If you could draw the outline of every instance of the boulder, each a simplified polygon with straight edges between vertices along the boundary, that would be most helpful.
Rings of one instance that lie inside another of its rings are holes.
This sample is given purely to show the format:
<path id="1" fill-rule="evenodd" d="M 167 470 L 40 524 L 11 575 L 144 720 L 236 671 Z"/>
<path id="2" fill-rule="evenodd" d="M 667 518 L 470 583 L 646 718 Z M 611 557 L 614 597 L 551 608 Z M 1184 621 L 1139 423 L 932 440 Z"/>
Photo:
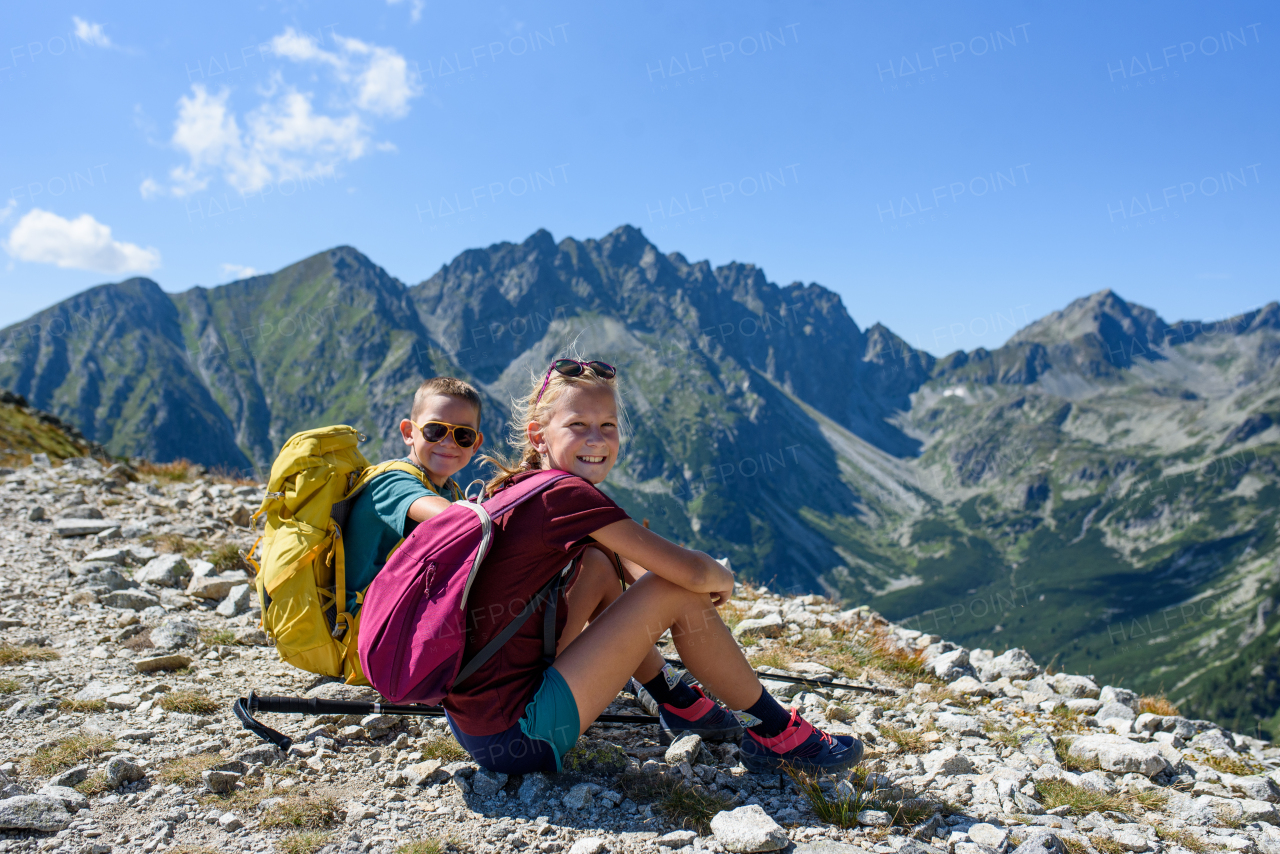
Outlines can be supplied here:
<path id="1" fill-rule="evenodd" d="M 28 830 L 44 832 L 54 832 L 61 831 L 68 827 L 72 819 L 62 799 L 54 795 L 39 794 L 37 795 L 21 795 L 0 800 L 0 829 L 9 830 Z"/>
<path id="2" fill-rule="evenodd" d="M 534 772 L 524 776 L 518 791 L 518 797 L 521 802 L 529 806 L 540 804 L 546 797 L 551 787 L 551 783 L 545 774 Z"/>
<path id="3" fill-rule="evenodd" d="M 607 849 L 607 840 L 602 837 L 594 836 L 581 838 L 575 841 L 569 850 L 569 854 L 603 854 Z"/>
<path id="4" fill-rule="evenodd" d="M 200 630 L 198 625 L 188 619 L 180 617 L 168 617 L 150 631 L 150 640 L 158 650 L 174 650 L 184 647 L 194 646 L 200 638 Z"/>
<path id="5" fill-rule="evenodd" d="M 141 611 L 147 608 L 161 605 L 158 597 L 137 589 L 115 590 L 100 597 L 100 602 L 107 607 L 123 610 Z"/>
<path id="6" fill-rule="evenodd" d="M 582 810 L 591 806 L 594 801 L 594 797 L 602 788 L 596 784 L 587 782 L 574 785 L 562 799 L 565 807 L 574 810 Z"/>
<path id="7" fill-rule="evenodd" d="M 1115 702 L 1105 703 L 1093 714 L 1100 723 L 1101 722 L 1112 719 L 1117 719 L 1127 721 L 1134 721 L 1136 717 L 1135 711 L 1127 705 Z"/>
<path id="8" fill-rule="evenodd" d="M 55 797 L 61 800 L 67 811 L 73 814 L 83 809 L 88 809 L 90 805 L 88 798 L 84 795 L 70 787 L 48 784 L 41 789 L 37 794 Z"/>
<path id="9" fill-rule="evenodd" d="M 948 746 L 925 754 L 921 759 L 927 773 L 942 775 L 970 774 L 975 773 L 974 765 L 970 758 L 953 747 Z"/>
<path id="10" fill-rule="evenodd" d="M 405 768 L 403 772 L 407 783 L 412 786 L 423 786 L 433 782 L 440 782 L 446 780 L 449 775 L 443 769 L 444 763 L 438 759 L 430 759 L 423 762 L 414 764 Z"/>
<path id="11" fill-rule="evenodd" d="M 764 811 L 761 806 L 754 804 L 718 813 L 712 819 L 710 825 L 717 842 L 727 851 L 738 854 L 779 850 L 787 846 L 789 841 L 786 831 Z"/>
<path id="12" fill-rule="evenodd" d="M 90 702 L 100 700 L 105 700 L 109 697 L 124 693 L 129 690 L 129 686 L 123 683 L 107 683 L 97 680 L 92 680 L 74 695 L 74 700 L 82 702 Z"/>
<path id="13" fill-rule="evenodd" d="M 696 761 L 702 746 L 702 738 L 696 734 L 688 734 L 676 739 L 667 749 L 664 758 L 665 762 L 673 767 L 685 762 L 692 766 Z"/>
<path id="14" fill-rule="evenodd" d="M 1017 730 L 1015 734 L 1019 739 L 1020 750 L 1038 763 L 1051 763 L 1057 761 L 1055 745 L 1052 739 L 1045 733 L 1032 727 L 1024 727 Z"/>
<path id="15" fill-rule="evenodd" d="M 180 670 L 189 666 L 192 660 L 189 656 L 178 654 L 166 654 L 157 656 L 151 656 L 135 660 L 133 665 L 136 672 L 143 673 L 163 672 Z"/>
<path id="16" fill-rule="evenodd" d="M 979 721 L 975 716 L 946 712 L 938 714 L 935 723 L 940 728 L 959 735 L 977 736 L 982 734 L 982 729 Z"/>
<path id="17" fill-rule="evenodd" d="M 1084 736 L 1076 739 L 1070 744 L 1069 752 L 1072 757 L 1083 761 L 1096 760 L 1103 770 L 1119 773 L 1138 773 L 1149 778 L 1168 769 L 1169 764 L 1156 744 L 1136 742 L 1119 735 L 1099 734 Z"/>
<path id="18" fill-rule="evenodd" d="M 186 589 L 186 594 L 195 598 L 217 600 L 223 600 L 233 588 L 248 582 L 248 577 L 244 572 L 236 571 L 218 575 L 210 574 L 193 577 Z"/>
<path id="19" fill-rule="evenodd" d="M 120 523 L 114 520 L 96 519 L 77 519 L 64 517 L 53 519 L 54 533 L 61 537 L 85 536 L 98 534 L 111 529 L 119 527 Z"/>
<path id="20" fill-rule="evenodd" d="M 745 636 L 777 638 L 782 636 L 785 628 L 785 624 L 780 614 L 775 613 L 759 618 L 742 620 L 735 627 L 733 632 L 736 637 Z"/>
<path id="21" fill-rule="evenodd" d="M 1108 685 L 1103 687 L 1097 698 L 1105 705 L 1115 703 L 1129 707 L 1136 715 L 1139 709 L 1139 695 L 1131 690 Z"/>
<path id="22" fill-rule="evenodd" d="M 163 554 L 151 560 L 135 573 L 135 580 L 155 586 L 169 588 L 185 588 L 186 580 L 191 577 L 192 572 L 190 566 L 183 556 L 176 554 Z"/>
<path id="23" fill-rule="evenodd" d="M 213 770 L 206 770 L 201 774 L 204 784 L 208 791 L 218 794 L 226 794 L 234 791 L 237 782 L 241 780 L 243 775 L 229 771 Z"/>
<path id="24" fill-rule="evenodd" d="M 964 649 L 956 649 L 947 652 L 943 652 L 935 658 L 930 666 L 934 674 L 940 679 L 947 682 L 951 682 L 964 676 L 974 676 L 975 672 L 970 664 L 968 651 Z"/>
<path id="25" fill-rule="evenodd" d="M 1014 850 L 1012 854 L 1068 854 L 1068 850 L 1064 843 L 1054 834 L 1042 828 L 1036 828 L 1034 832 L 1021 844 Z"/>
<path id="26" fill-rule="evenodd" d="M 231 589 L 216 610 L 219 615 L 230 618 L 249 611 L 253 595 L 253 588 L 247 584 L 240 584 Z"/>
<path id="27" fill-rule="evenodd" d="M 476 771 L 471 782 L 472 790 L 478 797 L 485 798 L 491 797 L 504 787 L 507 781 L 507 774 L 492 772 L 482 768 Z"/>
<path id="28" fill-rule="evenodd" d="M 1013 648 L 987 662 L 981 670 L 980 677 L 984 682 L 991 682 L 1003 677 L 1011 679 L 1030 679 L 1039 673 L 1040 669 L 1026 651 L 1018 648 Z"/>
<path id="29" fill-rule="evenodd" d="M 1082 676 L 1061 673 L 1054 676 L 1052 682 L 1055 693 L 1074 699 L 1079 698 L 1095 699 L 1099 697 L 1100 690 L 1098 686 L 1092 679 Z"/>
<path id="30" fill-rule="evenodd" d="M 126 783 L 138 781 L 144 778 L 145 772 L 132 758 L 124 755 L 117 755 L 108 761 L 105 770 L 106 783 L 110 788 L 114 789 Z"/>

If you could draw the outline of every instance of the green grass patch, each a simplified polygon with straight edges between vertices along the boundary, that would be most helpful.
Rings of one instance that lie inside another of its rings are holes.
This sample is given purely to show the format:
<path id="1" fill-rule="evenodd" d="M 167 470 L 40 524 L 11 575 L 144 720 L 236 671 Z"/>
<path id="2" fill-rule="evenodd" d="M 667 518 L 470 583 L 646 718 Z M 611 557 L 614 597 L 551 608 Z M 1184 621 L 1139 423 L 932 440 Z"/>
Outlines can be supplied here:
<path id="1" fill-rule="evenodd" d="M 767 649 L 755 652 L 748 657 L 753 668 L 770 667 L 786 671 L 793 662 L 793 660 L 784 644 L 774 644 Z"/>
<path id="2" fill-rule="evenodd" d="M 420 748 L 420 752 L 423 759 L 437 759 L 446 763 L 458 761 L 470 761 L 470 756 L 451 734 L 445 733 L 436 733 L 427 740 Z"/>
<path id="3" fill-rule="evenodd" d="M 75 790 L 88 797 L 93 797 L 111 790 L 111 788 L 104 773 L 99 772 L 92 775 L 80 783 L 74 786 Z"/>
<path id="4" fill-rule="evenodd" d="M 33 661 L 49 661 L 58 660 L 61 656 L 56 650 L 32 645 L 15 645 L 7 643 L 0 643 L 0 666 L 9 666 L 21 664 Z"/>
<path id="5" fill-rule="evenodd" d="M 218 573 L 236 570 L 243 570 L 251 573 L 251 566 L 245 561 L 238 545 L 234 543 L 224 543 L 216 548 L 206 559 L 213 564 Z"/>
<path id="6" fill-rule="evenodd" d="M 1226 773 L 1241 776 L 1245 776 L 1265 773 L 1266 769 L 1262 766 L 1242 758 L 1221 756 L 1208 754 L 1204 755 L 1195 755 L 1188 757 L 1191 761 L 1203 764 L 1221 773 Z"/>
<path id="7" fill-rule="evenodd" d="M 1210 851 L 1210 848 L 1195 835 L 1186 829 L 1182 828 L 1174 829 L 1157 824 L 1155 828 L 1157 837 L 1162 841 L 1168 843 L 1173 843 L 1197 854 Z"/>
<path id="8" fill-rule="evenodd" d="M 159 552 L 179 554 L 188 558 L 195 558 L 204 552 L 204 545 L 188 539 L 178 534 L 169 533 L 151 537 L 146 537 L 142 540 Z"/>
<path id="9" fill-rule="evenodd" d="M 404 843 L 396 848 L 396 854 L 443 854 L 449 846 L 449 843 L 440 841 L 435 839 L 427 839 L 423 840 L 416 840 Z"/>
<path id="10" fill-rule="evenodd" d="M 1055 753 L 1062 767 L 1072 772 L 1081 773 L 1101 769 L 1097 759 L 1080 759 L 1071 755 L 1070 750 L 1073 740 L 1068 738 L 1057 738 L 1055 742 Z"/>
<path id="11" fill-rule="evenodd" d="M 157 775 L 157 780 L 166 785 L 176 784 L 186 787 L 196 786 L 202 784 L 202 774 L 222 759 L 219 755 L 211 753 L 204 753 L 191 756 L 183 756 L 169 762 L 162 766 Z"/>
<path id="12" fill-rule="evenodd" d="M 219 703 L 200 691 L 189 689 L 166 692 L 160 696 L 158 703 L 164 711 L 192 714 L 211 714 L 221 707 Z"/>
<path id="13" fill-rule="evenodd" d="M 99 713 L 106 711 L 106 701 L 101 699 L 97 700 L 85 700 L 65 699 L 60 702 L 58 707 L 60 711 L 76 713 Z"/>
<path id="14" fill-rule="evenodd" d="M 338 807 L 336 801 L 328 797 L 313 799 L 302 797 L 289 797 L 271 807 L 263 814 L 260 825 L 264 829 L 281 829 L 296 828 L 312 830 L 319 830 L 327 828 L 338 822 Z"/>
<path id="15" fill-rule="evenodd" d="M 49 776 L 59 771 L 76 766 L 109 750 L 116 744 L 115 739 L 103 734 L 93 733 L 80 733 L 62 740 L 51 746 L 39 748 L 27 763 L 29 768 L 36 776 Z"/>
<path id="16" fill-rule="evenodd" d="M 21 684 L 17 679 L 7 678 L 0 678 L 0 694 L 10 694 L 18 692 L 22 688 Z"/>
<path id="17" fill-rule="evenodd" d="M 858 827 L 857 814 L 864 810 L 877 810 L 890 814 L 894 826 L 909 827 L 917 824 L 936 812 L 949 810 L 948 806 L 938 801 L 917 797 L 902 787 L 878 785 L 872 782 L 871 775 L 863 769 L 856 769 L 830 794 L 822 785 L 822 778 L 791 769 L 787 772 L 796 788 L 808 801 L 812 810 L 823 822 L 844 828 Z"/>
<path id="18" fill-rule="evenodd" d="M 215 646 L 238 645 L 234 632 L 228 629 L 209 629 L 207 628 L 200 631 L 200 638 L 209 646 Z"/>
<path id="19" fill-rule="evenodd" d="M 332 835 L 321 831 L 311 830 L 290 835 L 277 842 L 276 849 L 283 854 L 314 854 L 332 841 Z"/>
<path id="20" fill-rule="evenodd" d="M 909 730 L 889 725 L 878 727 L 879 734 L 886 740 L 898 745 L 899 749 L 905 753 L 923 753 L 928 751 L 932 745 L 923 738 L 924 733 Z"/>
<path id="21" fill-rule="evenodd" d="M 606 775 L 621 773 L 627 766 L 627 756 L 621 747 L 604 741 L 584 739 L 580 738 L 573 748 L 567 753 L 563 760 L 564 770 L 572 773 Z"/>
<path id="22" fill-rule="evenodd" d="M 730 808 L 732 801 L 723 795 L 690 786 L 681 780 L 677 780 L 664 776 L 632 774 L 623 774 L 619 784 L 620 790 L 634 801 L 652 804 L 654 808 L 671 822 L 681 828 L 693 829 L 704 835 L 710 833 L 710 821 L 717 813 Z"/>

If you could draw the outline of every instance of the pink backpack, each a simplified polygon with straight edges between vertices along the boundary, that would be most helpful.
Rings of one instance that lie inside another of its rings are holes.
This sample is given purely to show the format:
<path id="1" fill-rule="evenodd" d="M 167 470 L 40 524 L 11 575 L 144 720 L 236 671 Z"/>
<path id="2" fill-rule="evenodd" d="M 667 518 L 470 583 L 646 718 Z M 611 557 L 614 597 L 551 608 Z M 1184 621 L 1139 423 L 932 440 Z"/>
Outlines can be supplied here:
<path id="1" fill-rule="evenodd" d="M 393 703 L 439 704 L 455 684 L 461 683 L 497 652 L 543 602 L 548 603 L 544 629 L 544 658 L 555 660 L 555 606 L 572 562 L 536 594 L 515 619 L 464 665 L 467 601 L 470 588 L 492 543 L 492 522 L 571 473 L 547 469 L 502 490 L 483 504 L 468 500 L 457 501 L 440 514 L 418 525 L 376 576 L 363 597 L 358 641 L 359 659 L 366 678 L 375 689 Z"/>

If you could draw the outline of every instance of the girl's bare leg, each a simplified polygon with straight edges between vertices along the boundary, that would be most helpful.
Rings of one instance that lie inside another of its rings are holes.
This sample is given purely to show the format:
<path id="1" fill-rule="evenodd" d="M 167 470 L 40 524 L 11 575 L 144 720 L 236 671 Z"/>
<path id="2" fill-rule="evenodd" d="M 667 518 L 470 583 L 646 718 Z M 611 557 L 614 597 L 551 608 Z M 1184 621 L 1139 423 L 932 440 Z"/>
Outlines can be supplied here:
<path id="1" fill-rule="evenodd" d="M 568 617 L 557 648 L 557 654 L 562 653 L 574 639 L 580 635 L 587 624 L 594 620 L 623 593 L 617 574 L 610 560 L 597 548 L 587 548 L 578 576 L 566 594 Z M 633 674 L 642 683 L 651 680 L 661 671 L 664 661 L 660 652 L 651 645 L 651 654 L 645 657 Z"/>
<path id="2" fill-rule="evenodd" d="M 737 643 L 711 603 L 709 595 L 693 593 L 649 572 L 596 616 L 576 638 L 564 648 L 553 666 L 567 682 L 576 702 L 583 732 L 614 699 L 629 678 L 655 653 L 654 643 L 669 628 L 686 668 L 731 709 L 747 709 L 759 699 L 762 687 Z"/>

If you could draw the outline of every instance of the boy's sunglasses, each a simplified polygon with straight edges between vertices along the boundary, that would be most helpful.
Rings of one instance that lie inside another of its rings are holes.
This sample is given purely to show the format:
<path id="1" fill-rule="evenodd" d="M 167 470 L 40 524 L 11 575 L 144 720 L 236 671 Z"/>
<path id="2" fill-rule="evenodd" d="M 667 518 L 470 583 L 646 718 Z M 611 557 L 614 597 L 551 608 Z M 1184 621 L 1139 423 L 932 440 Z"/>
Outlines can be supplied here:
<path id="1" fill-rule="evenodd" d="M 430 443 L 438 443 L 451 433 L 456 444 L 461 448 L 466 449 L 472 447 L 478 439 L 478 433 L 475 429 L 468 426 L 451 424 L 439 421 L 429 421 L 417 426 L 425 440 Z"/>
<path id="2" fill-rule="evenodd" d="M 576 377 L 582 375 L 585 370 L 589 368 L 598 376 L 604 379 L 613 379 L 616 375 L 617 369 L 613 366 L 600 361 L 591 361 L 583 362 L 571 359 L 559 359 L 554 361 L 548 370 L 534 403 L 539 402 L 541 397 L 549 383 L 550 376 L 553 370 L 567 377 Z"/>

